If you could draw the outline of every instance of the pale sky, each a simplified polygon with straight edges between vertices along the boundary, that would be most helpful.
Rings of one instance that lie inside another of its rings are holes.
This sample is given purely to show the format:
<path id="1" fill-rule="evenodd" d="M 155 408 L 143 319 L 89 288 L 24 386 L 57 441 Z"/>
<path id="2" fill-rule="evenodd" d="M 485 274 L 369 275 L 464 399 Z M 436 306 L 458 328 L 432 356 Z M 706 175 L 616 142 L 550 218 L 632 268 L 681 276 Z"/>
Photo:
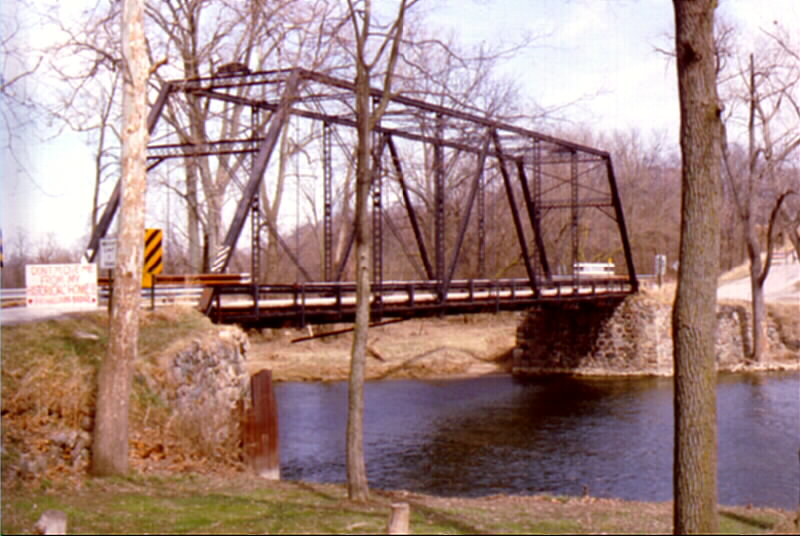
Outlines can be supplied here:
<path id="1" fill-rule="evenodd" d="M 534 47 L 520 54 L 503 67 L 504 72 L 520 79 L 528 95 L 544 108 L 556 108 L 581 99 L 580 103 L 560 111 L 560 115 L 573 127 L 585 126 L 596 132 L 637 129 L 643 133 L 664 132 L 677 149 L 678 113 L 675 66 L 655 48 L 671 47 L 673 12 L 670 0 L 437 0 L 429 5 L 431 22 L 453 31 L 465 43 L 495 42 L 500 39 L 513 40 L 526 31 L 539 37 Z M 19 228 L 25 228 L 32 240 L 40 240 L 52 232 L 64 246 L 83 245 L 88 229 L 93 171 L 91 150 L 79 136 L 66 133 L 48 142 L 40 141 L 41 132 L 29 132 L 26 150 L 17 155 L 22 160 L 19 164 L 4 150 L 0 162 L 2 173 L 2 227 L 5 244 L 12 243 Z M 721 0 L 718 12 L 751 37 L 778 21 L 788 30 L 800 30 L 800 0 Z"/>

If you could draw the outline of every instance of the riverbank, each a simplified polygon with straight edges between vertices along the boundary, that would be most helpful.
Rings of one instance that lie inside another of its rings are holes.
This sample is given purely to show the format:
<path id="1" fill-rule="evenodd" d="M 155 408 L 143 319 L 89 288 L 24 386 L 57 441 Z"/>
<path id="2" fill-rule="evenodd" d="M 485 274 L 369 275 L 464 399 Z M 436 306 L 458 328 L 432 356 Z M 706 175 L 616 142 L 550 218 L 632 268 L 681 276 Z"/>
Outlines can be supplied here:
<path id="1" fill-rule="evenodd" d="M 413 319 L 369 329 L 368 353 L 366 376 L 369 380 L 408 378 L 446 378 L 477 376 L 510 372 L 511 351 L 516 346 L 516 329 L 523 316 L 519 313 L 504 312 L 496 314 L 481 314 L 465 316 Z M 271 369 L 274 381 L 335 381 L 348 379 L 352 334 L 348 332 L 329 336 L 324 335 L 350 326 L 334 325 L 306 329 L 274 329 L 249 332 L 248 370 L 251 374 L 266 368 Z M 294 343 L 291 341 L 307 337 L 318 337 Z"/>
<path id="2" fill-rule="evenodd" d="M 427 496 L 403 491 L 375 493 L 375 503 L 358 506 L 346 500 L 343 486 L 293 482 L 269 483 L 247 476 L 236 449 L 202 439 L 203 428 L 186 428 L 186 421 L 171 414 L 172 392 L 162 390 L 161 379 L 169 372 L 174 349 L 196 348 L 202 354 L 226 332 L 241 333 L 234 328 L 219 328 L 194 311 L 175 308 L 145 314 L 135 377 L 131 419 L 131 478 L 94 480 L 87 475 L 95 374 L 107 346 L 107 317 L 99 312 L 3 328 L 2 409 L 2 533 L 29 532 L 43 509 L 56 508 L 68 513 L 71 532 L 246 532 L 371 533 L 383 531 L 389 502 L 402 499 L 412 504 L 414 531 L 429 533 L 528 533 L 669 532 L 671 516 L 670 503 L 642 503 L 590 497 L 537 496 L 497 496 L 472 499 Z M 491 373 L 504 370 L 508 358 L 497 348 L 513 344 L 516 325 L 513 313 L 498 316 L 436 319 L 403 323 L 372 330 L 370 367 L 380 377 L 381 366 L 397 374 L 430 375 Z M 770 508 L 721 508 L 723 530 L 738 533 L 791 531 L 793 512 Z M 313 341 L 342 353 L 341 363 L 348 362 L 349 335 Z M 314 347 L 307 347 L 306 368 L 318 376 L 322 366 L 332 367 Z M 281 332 L 257 335 L 279 345 L 305 333 Z M 385 348 L 405 345 L 407 353 L 389 353 Z M 238 336 L 229 336 L 235 349 L 240 345 Z M 347 365 L 338 366 L 343 377 Z"/>
<path id="3" fill-rule="evenodd" d="M 385 533 L 391 503 L 408 502 L 411 511 L 410 532 L 432 534 L 525 534 L 533 533 L 574 534 L 629 533 L 659 534 L 670 533 L 672 528 L 672 504 L 635 502 L 593 497 L 533 496 L 493 496 L 478 498 L 437 497 L 410 492 L 373 490 L 370 503 L 354 503 L 346 499 L 345 485 L 302 482 L 269 482 L 239 472 L 215 475 L 143 476 L 43 483 L 36 487 L 24 486 L 4 490 L 2 509 L 2 533 L 30 533 L 42 512 L 48 509 L 62 510 L 68 516 L 68 533 L 162 533 L 166 534 L 187 533 L 228 534 L 242 533 L 373 534 Z M 777 534 L 795 532 L 794 512 L 771 508 L 719 507 L 720 534 Z"/>
<path id="4" fill-rule="evenodd" d="M 519 365 L 519 356 L 526 344 L 519 342 L 530 337 L 539 340 L 551 333 L 521 328 L 526 314 L 509 312 L 436 318 L 412 319 L 370 329 L 366 372 L 367 380 L 408 378 L 419 379 L 451 378 L 514 373 L 529 375 L 549 374 L 598 377 L 672 376 L 670 325 L 671 302 L 665 291 L 644 292 L 633 300 L 633 310 L 620 312 L 627 319 L 611 331 L 636 332 L 639 339 L 635 344 L 625 343 L 625 352 L 593 346 L 602 356 L 560 356 L 551 346 L 543 346 L 547 355 L 536 364 Z M 352 336 L 351 332 L 328 336 L 324 334 L 350 326 L 336 325 L 311 328 L 252 331 L 248 333 L 249 341 L 247 368 L 251 374 L 263 369 L 271 369 L 274 381 L 342 381 L 348 378 Z M 788 303 L 768 303 L 771 350 L 762 362 L 751 362 L 746 357 L 748 334 L 742 327 L 749 316 L 748 302 L 725 300 L 720 303 L 721 318 L 718 364 L 719 372 L 800 371 L 800 306 Z M 655 318 L 658 329 L 629 329 L 624 323 L 631 319 L 638 322 L 647 317 Z"/>

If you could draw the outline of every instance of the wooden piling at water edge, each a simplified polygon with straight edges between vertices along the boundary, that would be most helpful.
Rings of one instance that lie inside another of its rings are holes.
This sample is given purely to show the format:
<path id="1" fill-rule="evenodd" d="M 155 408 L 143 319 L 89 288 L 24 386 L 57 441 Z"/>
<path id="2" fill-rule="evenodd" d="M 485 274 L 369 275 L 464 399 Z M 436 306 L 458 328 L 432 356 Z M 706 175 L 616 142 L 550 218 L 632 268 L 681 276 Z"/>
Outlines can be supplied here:
<path id="1" fill-rule="evenodd" d="M 408 503 L 392 503 L 390 515 L 387 524 L 387 534 L 394 535 L 403 535 L 410 534 L 410 507 Z"/>
<path id="2" fill-rule="evenodd" d="M 243 433 L 245 456 L 256 475 L 269 480 L 280 480 L 280 474 L 278 426 L 277 407 L 273 389 L 270 370 L 262 370 L 251 377 L 251 393 L 252 407 L 248 409 L 245 416 Z"/>

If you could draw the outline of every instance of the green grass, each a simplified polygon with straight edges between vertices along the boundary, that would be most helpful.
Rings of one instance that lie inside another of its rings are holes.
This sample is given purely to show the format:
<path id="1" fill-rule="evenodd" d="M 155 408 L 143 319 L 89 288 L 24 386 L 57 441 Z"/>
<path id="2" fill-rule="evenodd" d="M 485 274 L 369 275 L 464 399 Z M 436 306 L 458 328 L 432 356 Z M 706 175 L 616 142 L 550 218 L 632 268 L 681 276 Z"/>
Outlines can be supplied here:
<path id="1" fill-rule="evenodd" d="M 156 533 L 179 534 L 202 533 L 256 533 L 285 534 L 308 533 L 384 533 L 389 510 L 387 501 L 364 505 L 348 502 L 341 487 L 295 483 L 273 483 L 248 481 L 244 490 L 209 484 L 205 478 L 151 479 L 142 477 L 126 479 L 89 480 L 84 488 L 78 492 L 60 489 L 14 490 L 4 492 L 2 523 L 2 533 L 28 533 L 45 509 L 60 509 L 68 515 L 70 533 Z M 455 525 L 430 520 L 424 515 L 415 512 L 413 522 L 425 527 L 425 532 L 460 533 Z"/>
<path id="2" fill-rule="evenodd" d="M 203 476 L 145 477 L 85 479 L 78 489 L 57 483 L 47 487 L 3 489 L 2 533 L 29 533 L 42 512 L 47 509 L 58 509 L 68 514 L 68 533 L 105 534 L 140 533 L 190 534 L 249 533 L 253 534 L 338 533 L 384 533 L 392 501 L 407 500 L 411 505 L 413 533 L 447 534 L 610 533 L 662 533 L 671 531 L 671 505 L 667 503 L 634 503 L 604 499 L 585 501 L 579 498 L 519 497 L 475 499 L 449 499 L 373 491 L 373 501 L 365 505 L 347 500 L 345 486 L 296 482 L 268 482 L 238 473 L 224 478 Z M 720 508 L 720 533 L 730 534 L 792 532 L 792 513 L 778 510 L 735 508 Z"/>

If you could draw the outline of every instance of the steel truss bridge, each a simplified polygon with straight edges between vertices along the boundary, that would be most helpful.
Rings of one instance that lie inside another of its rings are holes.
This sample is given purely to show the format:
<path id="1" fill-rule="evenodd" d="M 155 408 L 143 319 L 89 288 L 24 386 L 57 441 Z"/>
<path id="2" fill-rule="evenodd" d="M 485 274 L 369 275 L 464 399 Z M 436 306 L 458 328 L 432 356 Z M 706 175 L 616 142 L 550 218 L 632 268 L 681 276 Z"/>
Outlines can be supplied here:
<path id="1" fill-rule="evenodd" d="M 372 319 L 522 309 L 542 302 L 616 299 L 639 289 L 610 153 L 470 112 L 399 95 L 391 96 L 380 121 L 373 129 L 373 173 L 371 191 L 372 283 Z M 236 72 L 204 78 L 171 81 L 163 85 L 149 115 L 148 171 L 173 158 L 187 162 L 213 158 L 244 176 L 233 216 L 211 266 L 212 273 L 226 273 L 246 223 L 250 219 L 251 280 L 246 284 L 222 284 L 207 288 L 200 306 L 213 320 L 260 326 L 351 321 L 354 316 L 355 285 L 352 281 L 354 225 L 348 213 L 344 169 L 353 162 L 356 139 L 355 88 L 352 82 L 299 68 L 258 72 Z M 289 123 L 301 123 L 315 133 L 307 151 L 321 154 L 314 175 L 321 183 L 321 238 L 313 266 L 286 242 L 276 222 L 265 216 L 259 193 L 262 181 L 269 180 L 269 164 Z M 260 254 L 264 229 L 294 266 L 295 277 L 274 275 L 271 282 L 262 281 Z M 85 256 L 91 263 L 119 205 L 121 186 L 118 182 L 90 241 Z M 187 114 L 174 111 L 189 109 L 189 103 L 216 112 L 203 127 L 202 137 L 192 136 Z M 579 269 L 583 261 L 612 258 L 617 269 L 612 275 L 584 274 Z M 373 103 L 377 107 L 383 92 L 372 88 Z M 498 266 L 500 257 L 514 261 Z M 170 121 L 161 118 L 170 109 Z"/>

